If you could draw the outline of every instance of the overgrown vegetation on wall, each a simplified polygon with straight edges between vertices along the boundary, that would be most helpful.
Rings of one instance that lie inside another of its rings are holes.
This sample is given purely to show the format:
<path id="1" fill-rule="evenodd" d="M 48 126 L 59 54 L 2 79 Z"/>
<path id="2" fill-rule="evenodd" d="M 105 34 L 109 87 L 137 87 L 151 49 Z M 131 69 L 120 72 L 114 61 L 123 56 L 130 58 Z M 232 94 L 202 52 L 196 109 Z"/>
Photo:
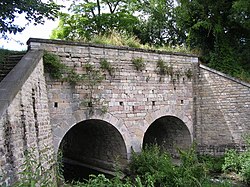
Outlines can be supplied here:
<path id="1" fill-rule="evenodd" d="M 107 71 L 110 76 L 113 77 L 115 72 L 115 70 L 112 66 L 111 64 L 107 59 L 103 58 L 100 60 L 100 68 L 105 71 Z"/>
<path id="2" fill-rule="evenodd" d="M 55 79 L 61 79 L 63 78 L 63 74 L 67 73 L 69 71 L 66 65 L 62 64 L 60 58 L 56 55 L 52 53 L 45 51 L 44 54 L 43 58 L 44 68 L 45 73 L 49 73 L 52 78 Z"/>
<path id="3" fill-rule="evenodd" d="M 145 63 L 142 57 L 138 58 L 134 58 L 132 59 L 132 63 L 137 71 L 142 71 L 145 67 Z"/>
<path id="4" fill-rule="evenodd" d="M 108 72 L 110 76 L 114 76 L 114 69 L 109 62 L 105 59 L 101 59 L 100 62 L 100 69 L 95 68 L 92 64 L 88 63 L 84 65 L 83 70 L 86 73 L 80 74 L 79 74 L 72 68 L 67 67 L 65 64 L 61 63 L 60 57 L 55 54 L 51 53 L 45 51 L 44 56 L 44 64 L 45 72 L 50 74 L 48 75 L 50 75 L 52 79 L 56 79 L 60 81 L 64 81 L 68 82 L 73 85 L 84 83 L 88 92 L 84 99 L 82 99 L 80 106 L 87 108 L 89 112 L 89 115 L 92 115 L 96 110 L 100 110 L 102 114 L 107 112 L 107 108 L 104 102 L 99 97 L 97 93 L 95 92 L 98 86 L 104 79 L 104 73 L 100 70 L 106 71 Z"/>
<path id="5" fill-rule="evenodd" d="M 71 12 L 67 14 L 60 14 L 60 22 L 57 28 L 53 32 L 51 37 L 55 38 L 78 41 L 85 41 L 89 42 L 128 46 L 132 47 L 149 48 L 153 46 L 157 48 L 165 48 L 167 45 L 167 50 L 174 51 L 178 50 L 179 46 L 185 46 L 198 53 L 202 62 L 210 67 L 243 80 L 250 82 L 250 57 L 249 53 L 250 47 L 250 28 L 249 23 L 250 5 L 249 0 L 214 1 L 186 0 L 175 1 L 173 0 L 168 0 L 148 1 L 144 0 L 134 1 L 125 0 L 121 1 L 116 0 L 112 1 L 92 1 L 82 0 L 84 1 L 72 3 L 70 10 Z M 121 36 L 115 37 L 112 33 L 114 30 Z M 115 42 L 107 42 L 107 36 Z M 122 42 L 119 38 L 123 38 Z"/>

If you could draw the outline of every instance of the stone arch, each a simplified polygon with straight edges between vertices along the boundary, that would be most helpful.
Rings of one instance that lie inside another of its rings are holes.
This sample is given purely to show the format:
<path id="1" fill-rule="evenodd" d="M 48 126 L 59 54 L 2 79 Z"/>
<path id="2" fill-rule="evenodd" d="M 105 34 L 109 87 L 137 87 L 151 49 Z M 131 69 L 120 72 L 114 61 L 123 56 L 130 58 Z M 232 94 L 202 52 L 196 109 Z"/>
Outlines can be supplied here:
<path id="1" fill-rule="evenodd" d="M 65 180 L 81 180 L 84 178 L 88 178 L 88 174 L 98 174 L 99 172 L 114 175 L 112 174 L 116 171 L 117 163 L 122 170 L 127 164 L 127 151 L 125 143 L 123 138 L 119 131 L 111 124 L 105 121 L 98 119 L 88 119 L 78 123 L 68 130 L 62 139 L 60 144 L 59 149 L 62 153 L 63 173 Z"/>
<path id="2" fill-rule="evenodd" d="M 69 130 L 75 126 L 76 125 L 86 120 L 99 120 L 109 124 L 113 126 L 119 133 L 124 141 L 127 153 L 126 158 L 130 154 L 131 150 L 130 151 L 131 144 L 129 134 L 129 132 L 127 128 L 124 124 L 123 120 L 121 120 L 108 113 L 102 115 L 98 115 L 96 114 L 90 117 L 86 117 L 85 113 L 81 111 L 76 111 L 78 112 L 75 112 L 71 119 L 65 120 L 63 119 L 56 123 L 60 123 L 61 124 L 57 127 L 53 127 L 52 130 L 54 142 L 53 141 L 55 151 L 58 152 L 59 147 L 63 138 Z"/>
<path id="3" fill-rule="evenodd" d="M 70 162 L 79 162 L 88 165 L 109 170 L 115 169 L 115 162 L 126 164 L 127 158 L 127 152 L 124 140 L 118 130 L 109 123 L 102 120 L 93 119 L 89 119 L 84 121 L 80 122 L 72 127 L 65 135 L 62 140 L 60 145 L 60 149 L 63 153 L 64 160 L 68 160 Z"/>
<path id="4" fill-rule="evenodd" d="M 175 156 L 176 154 L 175 148 L 178 147 L 183 149 L 188 148 L 191 144 L 193 140 L 193 131 L 192 118 L 183 114 L 173 112 L 170 108 L 166 107 L 156 111 L 147 115 L 144 122 L 144 135 L 141 141 L 143 146 L 149 143 L 154 143 L 161 144 L 161 146 L 165 147 L 169 152 Z"/>

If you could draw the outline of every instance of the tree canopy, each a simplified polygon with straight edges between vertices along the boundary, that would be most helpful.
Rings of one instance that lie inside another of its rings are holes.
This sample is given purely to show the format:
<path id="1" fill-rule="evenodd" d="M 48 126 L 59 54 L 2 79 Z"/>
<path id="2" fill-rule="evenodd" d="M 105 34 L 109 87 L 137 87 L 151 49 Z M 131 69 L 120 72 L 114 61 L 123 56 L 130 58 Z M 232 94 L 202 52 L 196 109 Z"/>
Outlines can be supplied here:
<path id="1" fill-rule="evenodd" d="M 25 29 L 25 25 L 19 25 L 15 23 L 16 18 L 21 14 L 24 14 L 27 21 L 26 25 L 29 23 L 39 24 L 43 24 L 45 20 L 45 18 L 49 19 L 54 20 L 57 15 L 59 11 L 61 6 L 57 5 L 54 1 L 50 0 L 45 3 L 40 0 L 0 0 L 0 32 L 2 36 L 0 37 L 7 37 L 6 35 L 7 33 L 11 33 L 16 34 L 17 32 L 21 32 Z"/>
<path id="2" fill-rule="evenodd" d="M 98 34 L 106 34 L 112 30 L 132 32 L 135 27 L 138 23 L 137 17 L 133 15 L 133 12 L 130 6 L 131 6 L 134 0 L 81 0 L 74 0 L 69 10 L 71 13 L 66 14 L 66 13 L 60 15 L 60 21 L 59 25 L 57 29 L 53 31 L 52 36 L 54 38 L 66 39 L 75 40 L 90 39 L 93 35 Z"/>
<path id="3" fill-rule="evenodd" d="M 234 75 L 246 76 L 250 77 L 249 71 L 250 67 L 250 53 L 249 55 L 250 47 L 250 23 L 249 19 L 250 15 L 250 1 L 246 0 L 223 0 L 219 1 L 207 0 L 179 0 L 180 3 L 176 10 L 178 14 L 177 21 L 178 27 L 184 29 L 187 34 L 187 39 L 185 42 L 192 48 L 198 48 L 201 52 L 201 59 L 203 63 L 207 63 L 211 67 L 229 74 Z"/>

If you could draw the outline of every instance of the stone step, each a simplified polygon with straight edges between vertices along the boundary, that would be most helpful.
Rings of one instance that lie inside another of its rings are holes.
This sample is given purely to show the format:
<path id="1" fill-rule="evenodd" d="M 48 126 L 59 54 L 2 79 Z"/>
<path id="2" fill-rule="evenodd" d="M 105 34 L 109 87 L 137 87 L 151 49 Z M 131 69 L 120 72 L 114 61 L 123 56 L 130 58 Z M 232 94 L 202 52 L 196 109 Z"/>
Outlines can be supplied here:
<path id="1" fill-rule="evenodd" d="M 26 53 L 17 53 L 19 54 L 14 54 L 8 55 L 8 56 L 4 58 L 4 63 L 3 61 L 0 65 L 0 83 L 4 78 L 15 66 L 21 59 L 25 54 Z"/>

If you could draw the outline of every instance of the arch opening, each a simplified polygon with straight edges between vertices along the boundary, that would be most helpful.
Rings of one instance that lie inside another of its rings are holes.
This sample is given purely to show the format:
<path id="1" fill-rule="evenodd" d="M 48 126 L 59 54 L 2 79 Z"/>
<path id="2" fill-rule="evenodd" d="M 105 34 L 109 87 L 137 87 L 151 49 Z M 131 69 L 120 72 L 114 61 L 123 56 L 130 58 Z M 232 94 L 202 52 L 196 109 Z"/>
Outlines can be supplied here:
<path id="1" fill-rule="evenodd" d="M 192 141 L 191 136 L 189 130 L 184 122 L 180 119 L 174 116 L 164 116 L 157 119 L 151 124 L 147 130 L 144 135 L 143 143 L 143 147 L 144 149 L 146 145 L 156 144 L 162 148 L 170 153 L 172 157 L 178 157 L 178 153 L 176 149 L 177 148 L 179 148 L 183 150 L 190 148 Z"/>
<path id="2" fill-rule="evenodd" d="M 69 181 L 76 180 L 80 180 L 88 178 L 88 174 L 96 174 L 101 173 L 108 174 L 108 176 L 112 176 L 115 171 L 117 164 L 122 168 L 127 164 L 127 152 L 126 148 L 125 143 L 119 131 L 112 125 L 106 121 L 94 119 L 90 119 L 81 122 L 72 127 L 65 135 L 62 140 L 59 147 L 59 151 L 62 152 L 63 172 L 64 178 Z"/>

